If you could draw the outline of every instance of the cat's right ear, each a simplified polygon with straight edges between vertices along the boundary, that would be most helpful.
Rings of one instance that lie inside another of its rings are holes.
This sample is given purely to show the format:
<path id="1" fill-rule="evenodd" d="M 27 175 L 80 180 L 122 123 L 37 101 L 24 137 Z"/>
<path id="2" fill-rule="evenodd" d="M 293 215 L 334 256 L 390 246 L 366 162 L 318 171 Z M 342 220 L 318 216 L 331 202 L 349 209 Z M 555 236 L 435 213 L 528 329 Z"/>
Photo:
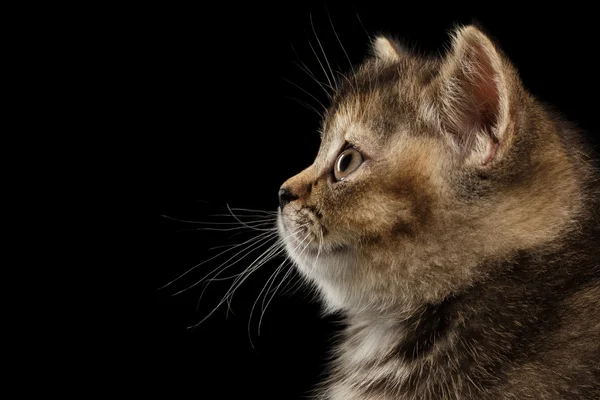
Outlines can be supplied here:
<path id="1" fill-rule="evenodd" d="M 379 60 L 386 62 L 396 62 L 400 60 L 405 52 L 404 48 L 397 41 L 392 39 L 385 36 L 376 36 L 372 42 L 371 47 L 371 51 L 375 57 Z"/>
<path id="2" fill-rule="evenodd" d="M 464 160 L 484 166 L 499 158 L 509 142 L 508 137 L 509 116 L 511 93 L 517 87 L 511 65 L 500 53 L 496 47 L 486 35 L 474 26 L 468 26 L 457 29 L 454 33 L 451 48 L 441 63 L 440 72 L 429 94 L 430 104 L 435 104 L 428 115 L 434 117 L 442 131 L 448 134 Z"/>

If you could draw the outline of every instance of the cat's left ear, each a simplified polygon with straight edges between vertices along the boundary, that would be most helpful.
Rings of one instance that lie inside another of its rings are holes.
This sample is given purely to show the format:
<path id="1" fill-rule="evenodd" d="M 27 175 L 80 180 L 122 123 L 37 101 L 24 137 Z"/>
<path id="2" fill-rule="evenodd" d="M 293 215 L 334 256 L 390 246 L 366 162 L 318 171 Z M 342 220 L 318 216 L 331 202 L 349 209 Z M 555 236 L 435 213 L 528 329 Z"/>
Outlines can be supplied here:
<path id="1" fill-rule="evenodd" d="M 487 36 L 472 25 L 459 29 L 455 32 L 450 52 L 443 61 L 441 71 L 433 96 L 433 102 L 437 104 L 438 118 L 442 131 L 448 134 L 460 153 L 467 162 L 485 166 L 498 157 L 498 149 L 506 138 L 506 132 L 509 119 L 509 85 L 507 81 L 510 66 Z"/>
<path id="2" fill-rule="evenodd" d="M 396 62 L 400 60 L 405 52 L 405 50 L 401 44 L 395 40 L 391 38 L 384 36 L 376 36 L 372 42 L 371 49 L 372 53 L 378 60 L 386 62 Z"/>

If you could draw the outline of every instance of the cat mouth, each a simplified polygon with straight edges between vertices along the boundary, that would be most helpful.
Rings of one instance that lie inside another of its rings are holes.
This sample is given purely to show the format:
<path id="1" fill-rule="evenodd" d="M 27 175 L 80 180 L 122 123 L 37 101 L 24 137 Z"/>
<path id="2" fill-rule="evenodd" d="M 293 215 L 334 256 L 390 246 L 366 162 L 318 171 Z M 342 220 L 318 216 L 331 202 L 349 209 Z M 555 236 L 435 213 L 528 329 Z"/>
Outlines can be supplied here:
<path id="1" fill-rule="evenodd" d="M 315 228 L 311 228 L 308 226 L 298 227 L 294 224 L 290 225 L 283 220 L 281 222 L 283 228 L 280 232 L 282 239 L 288 246 L 288 251 L 297 256 L 302 257 L 314 258 L 319 257 L 346 252 L 350 247 L 345 244 L 331 243 L 324 239 L 324 233 L 319 232 L 315 233 L 313 229 L 319 229 L 319 227 Z"/>
<path id="2" fill-rule="evenodd" d="M 288 245 L 288 249 L 293 253 L 298 255 L 315 256 L 325 253 L 331 247 L 324 243 L 324 237 L 327 235 L 328 231 L 310 209 L 304 207 L 292 212 L 284 212 L 279 209 L 279 215 L 278 222 L 281 239 Z"/>
<path id="3" fill-rule="evenodd" d="M 311 207 L 303 207 L 298 209 L 289 211 L 283 211 L 279 208 L 279 219 L 286 231 L 294 234 L 294 236 L 302 237 L 305 235 L 311 235 L 315 240 L 326 235 L 327 230 L 319 220 L 319 217 L 315 213 Z"/>

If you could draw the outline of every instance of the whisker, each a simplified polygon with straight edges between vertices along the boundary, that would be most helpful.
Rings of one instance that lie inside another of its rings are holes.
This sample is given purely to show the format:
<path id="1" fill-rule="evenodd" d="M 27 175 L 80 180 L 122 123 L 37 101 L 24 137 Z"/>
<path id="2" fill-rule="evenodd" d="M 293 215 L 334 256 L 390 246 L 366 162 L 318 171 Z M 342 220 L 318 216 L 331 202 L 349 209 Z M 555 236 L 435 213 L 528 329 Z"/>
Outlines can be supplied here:
<path id="1" fill-rule="evenodd" d="M 287 285 L 282 288 L 282 294 L 284 295 L 291 294 L 295 294 L 303 285 L 303 283 L 301 279 L 296 279 L 294 280 L 290 280 L 285 284 Z M 292 271 L 297 272 L 295 268 L 291 268 Z M 293 262 L 288 258 L 288 259 L 292 264 L 293 266 Z M 293 291 L 291 290 L 294 289 Z"/>
<path id="2" fill-rule="evenodd" d="M 306 224 L 302 224 L 304 225 L 299 226 L 296 230 L 285 237 L 278 240 L 277 244 L 281 247 L 281 251 L 278 251 L 278 254 L 284 251 L 284 247 L 285 247 L 284 243 L 285 239 L 294 235 L 301 231 L 301 229 L 308 225 Z M 254 263 L 247 267 L 246 271 L 250 270 L 250 269 Z M 236 284 L 235 280 L 231 287 Z M 262 256 L 262 255 L 257 258 L 257 260 Z M 255 271 L 254 270 L 249 272 L 251 273 Z M 259 264 L 263 266 L 264 263 Z M 274 257 L 269 257 L 272 258 Z M 269 260 L 265 261 L 266 262 Z"/>
<path id="3" fill-rule="evenodd" d="M 221 245 L 212 247 L 208 249 L 209 251 L 222 248 L 229 248 L 237 245 L 235 244 L 230 244 L 226 245 Z M 240 233 L 237 234 L 241 234 L 241 231 Z"/>
<path id="4" fill-rule="evenodd" d="M 190 221 L 178 220 L 181 222 L 194 224 L 213 225 L 240 225 L 240 223 L 238 222 L 223 222 L 201 221 Z M 263 219 L 265 220 L 261 220 L 247 221 L 246 224 L 264 224 L 268 223 L 272 224 L 276 223 L 274 219 Z"/>
<path id="5" fill-rule="evenodd" d="M 288 267 L 288 270 L 277 287 L 272 291 L 269 289 L 263 297 L 263 300 L 261 306 L 261 319 L 262 321 L 262 316 L 268 307 L 268 306 L 273 299 L 278 290 L 285 281 L 285 280 L 289 275 L 293 269 Z M 282 265 L 283 266 L 289 266 L 291 267 L 291 265 L 286 263 L 290 260 L 286 259 Z M 267 302 L 266 299 L 269 294 L 270 293 L 271 293 L 271 297 Z M 259 324 L 258 331 L 260 335 L 260 328 L 261 324 L 259 319 Z M 265 306 L 265 302 L 266 300 L 266 304 Z"/>
<path id="6" fill-rule="evenodd" d="M 224 232 L 242 230 L 248 229 L 256 231 L 260 231 L 267 232 L 276 231 L 277 229 L 276 227 L 270 228 L 259 228 L 246 225 L 241 227 L 227 228 L 213 228 L 209 227 L 201 228 L 195 228 L 184 230 L 185 231 L 195 230 L 204 231 L 219 231 Z"/>
<path id="7" fill-rule="evenodd" d="M 371 36 L 367 30 L 360 17 L 358 13 L 356 13 L 356 16 L 360 24 L 368 38 L 372 37 Z"/>
<path id="8" fill-rule="evenodd" d="M 322 113 L 318 111 L 318 110 L 308 103 L 303 101 L 289 96 L 285 96 L 285 98 L 295 101 L 301 105 L 312 111 L 314 111 L 318 116 L 322 118 Z"/>
<path id="9" fill-rule="evenodd" d="M 284 251 L 283 247 L 279 247 L 279 250 L 275 250 L 275 253 L 269 253 L 269 257 L 261 259 L 255 266 L 255 268 L 249 267 L 247 271 L 250 271 L 244 275 L 244 278 L 238 277 L 234 282 L 223 298 L 211 312 L 200 321 L 192 326 L 192 328 L 197 326 L 201 324 L 205 321 L 223 304 L 227 301 L 229 297 L 252 273 L 258 269 L 258 267 L 269 261 L 273 257 Z M 279 242 L 274 245 L 282 246 Z M 253 264 L 260 260 L 257 258 Z M 272 249 L 266 251 L 273 251 L 273 248 L 269 248 Z"/>
<path id="10" fill-rule="evenodd" d="M 248 230 L 256 231 L 260 231 L 264 232 L 269 231 L 275 231 L 276 229 L 277 228 L 267 229 L 259 229 L 243 227 L 238 227 L 240 228 L 230 229 L 208 228 L 195 228 L 181 229 L 174 231 L 177 233 L 185 232 L 202 231 L 214 231 L 219 232 L 238 231 L 237 234 L 248 233 Z M 233 235 L 229 238 L 237 236 Z"/>
<path id="11" fill-rule="evenodd" d="M 320 100 L 306 90 L 294 83 L 288 79 L 284 77 L 281 78 L 285 80 L 285 81 L 289 83 L 302 91 L 307 94 L 316 101 L 317 101 L 320 106 L 324 108 L 322 109 L 326 109 L 326 108 Z"/>
<path id="12" fill-rule="evenodd" d="M 325 53 L 322 45 L 320 40 L 319 39 L 317 34 L 313 23 L 312 14 L 310 14 L 309 17 L 312 29 L 314 34 L 322 53 L 326 63 L 331 73 L 332 78 L 335 84 L 335 78 L 331 67 L 328 59 Z M 334 86 L 337 91 L 337 85 L 331 85 Z"/>
<path id="13" fill-rule="evenodd" d="M 311 268 L 311 272 L 314 271 L 315 266 L 317 265 L 320 254 L 322 250 L 323 244 L 323 231 L 319 229 L 318 233 L 319 243 L 318 248 L 317 255 L 314 262 L 312 267 Z M 291 287 L 297 286 L 296 290 L 292 293 L 295 293 L 301 286 L 302 288 L 302 283 L 299 279 L 295 281 L 291 281 L 294 283 Z M 290 286 L 289 281 L 288 282 L 284 288 L 284 293 L 289 293 L 289 290 L 291 290 Z M 289 271 L 295 271 L 292 267 Z"/>
<path id="14" fill-rule="evenodd" d="M 200 223 L 202 222 L 195 221 L 185 220 L 172 217 L 165 215 L 161 215 L 161 217 L 172 220 L 185 223 Z"/>
<path id="15" fill-rule="evenodd" d="M 208 282 L 213 281 L 217 281 L 216 277 L 228 269 L 236 264 L 244 258 L 251 253 L 267 244 L 270 240 L 277 239 L 276 235 L 268 235 L 262 239 L 251 244 L 246 250 L 253 246 L 253 249 L 249 251 L 233 263 L 228 265 L 227 262 L 234 258 L 239 252 L 235 255 L 224 262 L 214 269 L 203 278 L 202 277 L 202 281 L 206 281 Z M 209 277 L 212 275 L 224 265 L 226 266 L 223 268 L 211 278 Z M 264 252 L 267 252 L 277 244 L 275 243 L 269 246 L 269 248 Z M 263 244 L 258 245 L 261 241 Z M 261 257 L 263 253 L 256 259 Z"/>
<path id="16" fill-rule="evenodd" d="M 184 232 L 200 230 L 207 231 L 225 231 L 238 230 L 248 228 L 252 230 L 264 231 L 269 230 L 274 230 L 278 229 L 275 227 L 267 229 L 263 228 L 268 225 L 273 226 L 275 223 L 276 218 L 272 217 L 274 218 L 250 221 L 242 223 L 242 227 L 238 227 L 229 229 L 222 229 L 207 227 L 202 228 L 184 229 L 178 230 L 175 232 Z M 240 225 L 240 222 L 212 222 L 185 220 L 172 217 L 165 215 L 161 215 L 162 217 L 184 223 L 192 224 L 213 225 Z"/>
<path id="17" fill-rule="evenodd" d="M 336 91 L 333 87 L 329 85 L 325 82 L 320 81 L 316 76 L 300 58 L 294 47 L 292 45 L 292 50 L 293 50 L 300 63 L 300 64 L 294 61 L 294 64 L 297 66 L 317 83 L 323 90 L 327 95 L 330 100 L 331 100 L 331 96 L 329 92 L 325 87 L 326 86 L 333 91 Z"/>
<path id="18" fill-rule="evenodd" d="M 230 208 L 228 204 L 226 204 L 227 207 L 232 216 L 239 222 L 243 225 L 246 226 L 247 226 L 247 224 L 241 220 L 234 214 L 232 209 Z"/>
<path id="19" fill-rule="evenodd" d="M 276 217 L 277 217 L 277 213 L 275 212 L 274 214 L 270 215 L 250 214 L 245 214 L 247 215 L 242 214 L 238 214 L 238 218 L 261 218 L 266 221 L 267 220 L 271 220 L 275 221 Z M 214 217 L 231 217 L 231 214 L 212 214 L 209 216 Z"/>
<path id="20" fill-rule="evenodd" d="M 251 310 L 250 315 L 248 326 L 248 333 L 251 345 L 254 349 L 254 346 L 251 337 L 250 330 L 250 326 L 253 314 L 260 297 L 264 292 L 267 287 L 267 285 L 272 279 L 280 270 L 287 260 L 284 260 L 277 268 L 275 271 L 267 281 L 258 295 L 253 305 Z M 294 250 L 298 248 L 311 234 L 307 234 L 305 238 L 301 242 L 297 244 Z M 300 231 L 302 227 L 306 226 L 308 224 L 305 224 L 290 235 L 286 236 L 289 237 L 296 234 Z M 283 239 L 282 242 L 283 244 Z M 259 334 L 260 336 L 260 331 Z"/>
<path id="21" fill-rule="evenodd" d="M 309 46 L 311 49 L 324 73 L 328 82 L 328 86 L 331 87 L 334 92 L 336 91 L 336 90 L 330 79 L 328 74 L 325 69 L 319 57 L 314 49 L 313 45 L 312 45 L 309 40 Z"/>
<path id="22" fill-rule="evenodd" d="M 214 278 L 210 278 L 208 277 L 214 274 L 214 277 L 216 277 L 235 265 L 249 255 L 267 244 L 271 238 L 265 238 L 260 245 L 256 244 L 259 242 L 253 244 L 253 248 L 251 250 L 245 249 L 238 253 L 233 257 L 221 264 L 210 272 L 204 277 L 191 285 L 171 295 L 175 296 L 193 288 L 199 285 L 204 282 L 207 282 L 207 284 L 202 291 L 198 300 L 199 302 L 204 294 L 204 293 Z M 245 251 L 247 252 L 231 264 L 227 264 L 227 262 L 232 260 L 236 256 Z"/>
<path id="23" fill-rule="evenodd" d="M 230 308 L 230 303 L 233 299 L 233 296 L 235 292 L 243 283 L 248 277 L 262 266 L 277 256 L 285 251 L 285 250 L 281 242 L 276 242 L 266 251 L 262 254 L 248 267 L 235 279 L 230 288 L 225 295 L 220 303 L 221 305 L 225 300 Z"/>
<path id="24" fill-rule="evenodd" d="M 286 256 L 286 259 L 279 265 L 274 274 L 273 273 L 267 282 L 268 284 L 270 280 L 270 285 L 266 289 L 265 295 L 263 296 L 263 300 L 261 306 L 261 311 L 264 312 L 265 306 L 266 296 L 271 292 L 271 288 L 275 280 L 275 279 L 279 272 L 278 271 L 285 266 L 288 260 Z M 296 247 L 297 249 L 300 245 L 300 244 Z M 259 296 L 260 298 L 260 293 Z"/>
<path id="25" fill-rule="evenodd" d="M 244 270 L 240 276 L 236 278 L 224 296 L 208 315 L 196 325 L 198 325 L 204 321 L 212 315 L 224 302 L 228 302 L 228 310 L 230 307 L 230 300 L 229 296 L 245 281 L 245 279 L 261 266 L 284 250 L 280 246 L 279 241 L 269 246 L 269 248 L 262 253 L 250 264 L 251 266 Z M 208 286 L 208 283 L 201 293 L 199 300 L 198 298 L 197 308 L 198 308 L 204 293 Z M 230 267 L 221 270 L 218 274 L 214 275 L 216 277 Z"/>
<path id="26" fill-rule="evenodd" d="M 337 33 L 331 18 L 331 16 L 327 10 L 327 7 L 326 9 L 327 15 L 331 26 L 335 36 L 347 59 L 353 74 L 354 75 L 356 74 L 355 73 L 353 65 L 351 60 Z"/>
<path id="27" fill-rule="evenodd" d="M 278 241 L 272 245 L 252 262 L 247 268 L 244 275 L 237 278 L 232 284 L 230 288 L 222 299 L 212 311 L 200 321 L 189 328 L 195 328 L 206 320 L 225 302 L 229 302 L 232 298 L 233 294 L 250 275 L 267 262 L 281 253 L 285 251 L 283 239 Z M 298 231 L 306 226 L 306 224 L 301 226 L 294 232 L 287 236 L 286 238 L 298 232 Z M 199 304 L 203 294 L 207 287 L 205 287 L 202 292 L 198 304 Z M 224 269 L 214 276 L 215 278 L 226 269 Z"/>
<path id="28" fill-rule="evenodd" d="M 291 267 L 282 279 L 282 280 L 273 293 L 268 302 L 264 306 L 264 301 L 266 298 L 266 293 L 263 299 L 262 310 L 258 326 L 258 334 L 260 337 L 260 331 L 263 317 L 266 310 L 271 302 L 275 296 L 277 291 L 281 285 L 289 275 Z M 310 245 L 310 241 L 308 241 L 298 256 L 301 256 L 308 247 Z M 310 232 L 300 243 L 297 247 L 299 247 L 304 241 L 310 237 Z M 282 267 L 287 262 L 287 258 L 282 264 Z M 272 282 L 274 282 L 274 278 Z"/>
<path id="29" fill-rule="evenodd" d="M 177 281 L 185 276 L 200 266 L 205 264 L 210 261 L 211 261 L 220 256 L 236 248 L 252 242 L 264 236 L 269 234 L 265 232 L 258 235 L 242 243 L 234 245 L 230 248 L 198 264 L 189 269 L 185 272 L 163 286 L 157 290 L 161 290 L 169 286 L 173 283 Z"/>
<path id="30" fill-rule="evenodd" d="M 231 279 L 235 277 L 237 277 L 244 274 L 252 265 L 251 263 L 246 269 L 246 270 L 241 272 L 237 274 L 235 274 L 229 277 L 223 278 L 217 278 L 219 279 L 213 278 L 209 280 L 211 281 L 219 281 Z M 277 244 L 281 246 L 283 249 L 284 245 L 283 240 L 279 240 Z M 287 236 L 286 238 L 294 234 L 298 233 L 300 229 L 297 230 L 297 231 Z M 275 248 L 275 244 L 271 246 Z M 257 259 L 261 257 L 260 255 Z M 268 257 L 268 254 L 267 256 L 264 257 Z"/>
<path id="31" fill-rule="evenodd" d="M 222 267 L 225 266 L 217 275 L 236 264 L 250 254 L 255 251 L 262 247 L 266 244 L 271 240 L 275 238 L 275 234 L 271 234 L 264 237 L 256 241 L 247 247 L 241 250 L 215 268 L 204 277 L 190 286 L 175 293 L 171 296 L 175 296 L 196 286 L 209 279 L 209 276 Z M 231 264 L 227 264 L 230 260 L 237 258 L 235 257 L 245 252 L 241 257 Z M 202 293 L 203 293 L 206 288 L 205 288 Z"/>
<path id="32" fill-rule="evenodd" d="M 306 74 L 318 84 L 321 88 L 327 95 L 329 99 L 331 99 L 328 88 L 333 91 L 335 89 L 331 87 L 325 82 L 320 81 L 308 68 L 302 61 L 301 64 L 300 64 L 294 61 L 292 62 L 298 67 Z"/>
<path id="33" fill-rule="evenodd" d="M 315 258 L 315 262 L 314 260 L 313 265 L 311 268 L 311 273 L 314 272 L 315 267 L 317 264 L 319 258 L 323 243 L 323 231 L 321 230 L 319 230 L 319 244 L 318 248 L 317 255 Z"/>
<path id="34" fill-rule="evenodd" d="M 268 295 L 270 291 L 270 289 L 269 289 L 264 297 L 263 296 L 263 300 L 261 308 L 264 313 L 265 307 L 265 305 L 266 295 Z M 302 244 L 310 235 L 311 234 L 307 234 L 303 240 L 296 246 L 294 250 L 295 250 L 302 245 Z M 285 262 L 290 261 L 289 255 L 285 257 L 287 258 L 283 261 Z M 301 255 L 306 248 L 310 242 L 309 242 L 301 252 L 300 255 Z"/>
<path id="35" fill-rule="evenodd" d="M 231 212 L 231 210 L 235 211 L 252 212 L 260 213 L 264 214 L 273 215 L 277 215 L 277 212 L 275 211 L 268 211 L 251 209 L 241 208 L 232 208 L 227 205 L 227 207 Z"/>
<path id="36" fill-rule="evenodd" d="M 249 325 L 252 318 L 253 312 L 257 303 L 259 300 L 261 295 L 265 292 L 265 296 L 263 296 L 263 300 L 261 308 L 264 310 L 264 302 L 266 298 L 266 295 L 269 291 L 275 281 L 276 278 L 286 265 L 287 260 L 283 260 L 285 261 L 281 262 L 274 272 L 271 275 L 265 284 L 263 288 L 257 297 L 256 301 L 253 305 L 250 316 Z M 258 334 L 260 337 L 260 328 Z"/>

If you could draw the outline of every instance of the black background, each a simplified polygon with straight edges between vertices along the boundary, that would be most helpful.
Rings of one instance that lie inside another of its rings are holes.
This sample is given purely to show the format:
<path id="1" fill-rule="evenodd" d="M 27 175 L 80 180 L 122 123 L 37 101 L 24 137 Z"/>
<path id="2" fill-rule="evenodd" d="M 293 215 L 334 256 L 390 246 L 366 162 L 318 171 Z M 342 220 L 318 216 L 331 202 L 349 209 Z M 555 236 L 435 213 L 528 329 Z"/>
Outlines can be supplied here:
<path id="1" fill-rule="evenodd" d="M 327 104 L 327 96 L 295 63 L 303 62 L 324 82 L 325 77 L 309 43 L 324 63 L 317 35 L 334 70 L 347 71 L 350 65 L 332 29 L 331 21 L 353 64 L 359 63 L 367 52 L 369 37 L 381 32 L 395 34 L 420 53 L 441 53 L 449 45 L 448 32 L 456 23 L 478 22 L 494 37 L 519 70 L 526 88 L 585 130 L 597 132 L 598 81 L 596 57 L 598 36 L 596 29 L 598 23 L 591 9 L 547 8 L 526 14 L 522 9 L 497 8 L 493 10 L 442 10 L 432 5 L 417 10 L 401 6 L 367 4 L 262 6 L 225 4 L 220 6 L 180 8 L 163 6 L 141 11 L 137 17 L 144 25 L 134 36 L 150 50 L 140 73 L 149 73 L 143 89 L 148 101 L 148 140 L 152 145 L 151 162 L 154 208 L 151 215 L 157 245 L 148 249 L 155 273 L 154 288 L 156 298 L 155 341 L 149 350 L 155 356 L 155 387 L 174 399 L 190 395 L 200 399 L 259 398 L 296 399 L 307 395 L 324 370 L 326 352 L 340 326 L 334 317 L 321 318 L 318 303 L 309 291 L 294 284 L 292 292 L 280 290 L 264 313 L 259 337 L 258 328 L 260 310 L 251 316 L 252 305 L 280 261 L 268 263 L 250 277 L 234 295 L 231 314 L 224 305 L 195 329 L 187 328 L 203 319 L 225 294 L 231 282 L 214 282 L 198 304 L 202 284 L 173 297 L 174 293 L 193 284 L 218 265 L 211 261 L 164 289 L 156 290 L 192 267 L 218 253 L 210 247 L 241 242 L 249 237 L 226 232 L 193 230 L 206 225 L 190 224 L 163 217 L 186 220 L 233 222 L 232 218 L 211 216 L 223 212 L 225 205 L 262 210 L 276 210 L 278 188 L 286 179 L 311 164 L 319 146 L 319 115 L 290 97 L 318 108 L 317 100 Z M 598 144 L 598 137 L 590 132 L 589 139 Z M 233 271 L 243 270 L 243 261 Z M 293 84 L 309 92 L 315 99 Z"/>

